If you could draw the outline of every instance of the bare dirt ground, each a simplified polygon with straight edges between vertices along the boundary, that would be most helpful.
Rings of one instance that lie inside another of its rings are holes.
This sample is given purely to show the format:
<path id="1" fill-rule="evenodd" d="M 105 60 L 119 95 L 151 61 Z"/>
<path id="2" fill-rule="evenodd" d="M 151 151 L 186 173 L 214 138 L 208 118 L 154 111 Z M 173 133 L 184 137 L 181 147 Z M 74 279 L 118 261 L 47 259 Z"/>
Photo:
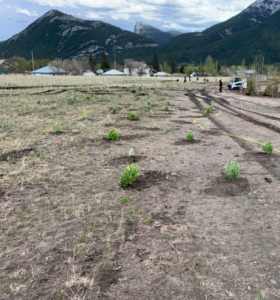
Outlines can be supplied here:
<path id="1" fill-rule="evenodd" d="M 176 299 L 200 300 L 217 299 L 276 300 L 280 298 L 279 182 L 280 174 L 280 126 L 279 99 L 248 97 L 229 91 L 219 94 L 217 85 L 209 84 L 174 82 L 170 80 L 109 78 L 13 78 L 2 76 L 0 93 L 0 299 L 41 300 L 71 299 L 80 300 L 141 299 L 162 300 Z M 125 167 L 134 162 L 140 167 L 141 175 L 135 184 L 125 189 L 120 187 L 119 179 Z M 241 166 L 241 175 L 237 181 L 229 181 L 223 168 L 235 157 Z M 263 154 L 261 145 L 269 140 L 273 141 L 276 149 L 272 155 Z M 120 140 L 115 142 L 107 141 L 106 134 L 114 127 L 120 132 Z M 186 130 L 192 130 L 195 136 L 193 143 L 185 141 Z M 203 119 L 201 111 L 212 104 L 215 109 Z M 132 111 L 139 115 L 139 120 L 130 121 L 128 117 Z M 53 126 L 60 123 L 61 133 L 55 135 Z M 133 147 L 136 157 L 127 155 Z M 139 96 L 130 92 L 134 88 Z M 115 106 L 117 113 L 111 114 Z"/>

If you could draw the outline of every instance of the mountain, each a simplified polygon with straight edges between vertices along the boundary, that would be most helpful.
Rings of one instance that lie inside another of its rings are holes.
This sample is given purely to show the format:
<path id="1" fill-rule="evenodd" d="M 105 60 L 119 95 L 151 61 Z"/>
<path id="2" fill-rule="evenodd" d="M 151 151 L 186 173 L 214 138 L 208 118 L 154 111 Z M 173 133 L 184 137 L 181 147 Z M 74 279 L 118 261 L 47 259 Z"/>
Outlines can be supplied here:
<path id="1" fill-rule="evenodd" d="M 188 33 L 182 34 L 174 38 L 168 44 L 155 48 L 160 60 L 165 52 L 168 59 L 175 58 L 177 62 L 184 63 L 189 63 L 193 60 L 197 65 L 209 55 L 223 63 L 227 60 L 227 64 L 240 64 L 243 58 L 246 59 L 246 63 L 253 63 L 255 52 L 260 49 L 266 58 L 266 63 L 273 63 L 280 60 L 279 37 L 278 29 L 280 22 L 279 14 L 280 4 L 280 0 L 257 0 L 245 10 L 227 21 L 220 23 L 209 28 L 200 33 Z M 128 55 L 125 51 L 123 54 L 135 59 L 144 59 L 150 63 L 155 49 L 145 48 L 129 51 Z"/>
<path id="2" fill-rule="evenodd" d="M 145 37 L 153 40 L 162 45 L 167 43 L 171 41 L 175 36 L 177 36 L 182 33 L 178 31 L 171 31 L 165 32 L 161 30 L 150 25 L 146 24 L 142 22 L 138 22 L 135 24 L 135 28 L 134 32 Z"/>
<path id="3" fill-rule="evenodd" d="M 87 55 L 91 53 L 95 56 L 99 56 L 104 51 L 108 54 L 112 54 L 115 48 L 117 52 L 133 48 L 150 46 L 151 47 L 159 46 L 155 41 L 100 21 L 93 21 L 83 20 L 60 12 L 55 10 L 52 10 L 47 13 L 38 19 L 20 33 L 5 41 L 0 43 L 0 50 L 6 58 L 18 55 L 29 59 L 32 50 L 35 58 L 42 57 L 43 52 L 46 57 L 70 58 L 78 56 Z M 114 39 L 117 40 L 114 47 Z"/>
<path id="4" fill-rule="evenodd" d="M 174 30 L 171 30 L 166 32 L 169 33 L 174 36 L 174 37 L 182 34 L 182 32 Z"/>

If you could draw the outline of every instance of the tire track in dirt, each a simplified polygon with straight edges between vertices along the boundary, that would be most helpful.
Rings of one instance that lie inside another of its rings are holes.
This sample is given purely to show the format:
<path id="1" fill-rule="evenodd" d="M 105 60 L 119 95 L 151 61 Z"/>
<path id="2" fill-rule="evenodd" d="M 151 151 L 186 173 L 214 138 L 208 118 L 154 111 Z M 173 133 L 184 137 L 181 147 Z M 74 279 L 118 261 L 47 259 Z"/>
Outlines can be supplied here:
<path id="1" fill-rule="evenodd" d="M 246 151 L 250 152 L 254 152 L 252 147 L 248 142 L 237 137 L 220 121 L 219 121 L 212 116 L 208 114 L 208 119 L 219 128 L 219 130 L 229 133 L 227 135 L 234 141 L 239 145 Z M 275 162 L 272 161 L 270 157 L 267 156 L 265 159 L 263 158 L 260 160 L 255 157 L 254 156 L 254 161 L 258 162 L 259 164 L 263 166 L 266 170 L 277 178 L 279 178 L 280 176 L 280 172 L 276 170 L 275 166 Z M 189 96 L 191 101 L 202 111 L 204 110 L 204 109 L 201 103 L 191 91 L 189 91 Z"/>
<path id="2" fill-rule="evenodd" d="M 218 98 L 210 96 L 207 92 L 202 92 L 203 96 L 205 96 L 209 99 L 211 99 L 210 104 L 212 100 L 225 108 L 229 109 L 230 111 L 235 112 L 237 117 L 243 116 L 243 118 L 249 118 L 245 121 L 255 122 L 257 126 L 258 125 L 262 126 L 262 124 L 267 124 L 265 125 L 271 127 L 272 128 L 277 128 L 278 132 L 277 130 L 276 132 L 280 133 L 280 128 L 278 128 L 272 125 L 267 123 L 261 122 L 254 118 L 243 114 L 236 110 L 246 111 L 250 113 L 258 115 L 269 119 L 274 120 L 280 121 L 280 118 L 259 113 L 246 109 L 237 107 L 230 104 L 230 102 L 225 99 L 221 98 Z"/>

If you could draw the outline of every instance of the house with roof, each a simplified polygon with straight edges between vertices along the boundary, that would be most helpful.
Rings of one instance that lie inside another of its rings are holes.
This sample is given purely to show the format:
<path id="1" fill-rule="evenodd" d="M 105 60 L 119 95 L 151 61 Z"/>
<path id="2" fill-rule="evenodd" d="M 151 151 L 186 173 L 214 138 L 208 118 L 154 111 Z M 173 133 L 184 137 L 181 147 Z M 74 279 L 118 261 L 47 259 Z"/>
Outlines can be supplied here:
<path id="1" fill-rule="evenodd" d="M 59 69 L 55 67 L 53 67 L 47 66 L 40 69 L 36 70 L 30 73 L 33 75 L 38 76 L 56 76 L 61 75 L 59 76 L 67 75 L 67 72 L 62 69 Z"/>
<path id="2" fill-rule="evenodd" d="M 129 76 L 138 77 L 150 77 L 155 75 L 156 71 L 145 63 L 143 62 L 134 61 L 131 59 L 126 59 L 125 62 L 124 67 L 124 71 L 125 75 Z"/>
<path id="3" fill-rule="evenodd" d="M 12 70 L 18 71 L 17 67 L 10 63 L 6 60 L 0 60 L 0 74 L 7 74 Z"/>

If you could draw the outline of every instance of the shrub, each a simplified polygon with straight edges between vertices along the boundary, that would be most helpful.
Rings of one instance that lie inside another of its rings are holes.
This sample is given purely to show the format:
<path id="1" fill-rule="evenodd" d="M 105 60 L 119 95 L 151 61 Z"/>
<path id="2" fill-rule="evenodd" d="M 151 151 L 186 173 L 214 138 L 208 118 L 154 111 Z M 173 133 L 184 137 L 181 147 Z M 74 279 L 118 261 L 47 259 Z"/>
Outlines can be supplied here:
<path id="1" fill-rule="evenodd" d="M 112 112 L 112 114 L 116 114 L 117 112 L 117 108 L 115 107 L 113 107 Z"/>
<path id="2" fill-rule="evenodd" d="M 59 123 L 56 123 L 54 126 L 54 133 L 57 134 L 61 132 L 61 127 Z"/>
<path id="3" fill-rule="evenodd" d="M 69 103 L 72 104 L 76 103 L 75 102 L 74 97 L 70 97 L 69 99 Z"/>
<path id="4" fill-rule="evenodd" d="M 246 95 L 254 95 L 256 90 L 255 85 L 253 81 L 254 80 L 249 79 L 251 80 L 248 80 L 248 85 L 246 93 Z"/>
<path id="5" fill-rule="evenodd" d="M 231 167 L 229 170 L 228 166 L 224 166 L 225 171 L 226 170 L 228 177 L 232 180 L 234 180 L 238 178 L 240 173 L 240 164 L 237 163 L 236 159 L 233 159 L 231 162 Z"/>
<path id="6" fill-rule="evenodd" d="M 164 109 L 167 110 L 169 110 L 169 106 L 167 104 Z"/>
<path id="7" fill-rule="evenodd" d="M 85 98 L 89 100 L 89 99 L 92 97 L 88 96 Z"/>
<path id="8" fill-rule="evenodd" d="M 82 117 L 82 120 L 88 120 L 88 113 L 89 112 L 85 111 Z"/>
<path id="9" fill-rule="evenodd" d="M 152 128 L 155 129 L 157 129 L 159 127 L 158 124 L 154 123 L 156 124 L 153 124 Z"/>
<path id="10" fill-rule="evenodd" d="M 127 187 L 135 182 L 140 175 L 140 170 L 138 166 L 134 164 L 130 164 L 132 165 L 126 167 L 124 172 L 122 174 L 120 178 L 120 185 L 123 187 Z"/>
<path id="11" fill-rule="evenodd" d="M 213 106 L 209 106 L 206 110 L 207 114 L 208 113 L 212 112 Z"/>
<path id="12" fill-rule="evenodd" d="M 136 112 L 131 112 L 129 118 L 131 120 L 137 120 L 139 117 Z"/>
<path id="13" fill-rule="evenodd" d="M 269 141 L 264 145 L 263 146 L 263 152 L 264 150 L 267 154 L 271 154 L 273 152 L 274 146 L 273 142 Z"/>
<path id="14" fill-rule="evenodd" d="M 194 135 L 192 131 L 190 130 L 188 130 L 186 134 L 186 136 L 187 140 L 192 141 L 194 139 Z"/>
<path id="15" fill-rule="evenodd" d="M 107 136 L 108 139 L 110 140 L 117 141 L 119 139 L 119 135 L 120 135 L 118 131 L 114 128 L 110 130 Z"/>

